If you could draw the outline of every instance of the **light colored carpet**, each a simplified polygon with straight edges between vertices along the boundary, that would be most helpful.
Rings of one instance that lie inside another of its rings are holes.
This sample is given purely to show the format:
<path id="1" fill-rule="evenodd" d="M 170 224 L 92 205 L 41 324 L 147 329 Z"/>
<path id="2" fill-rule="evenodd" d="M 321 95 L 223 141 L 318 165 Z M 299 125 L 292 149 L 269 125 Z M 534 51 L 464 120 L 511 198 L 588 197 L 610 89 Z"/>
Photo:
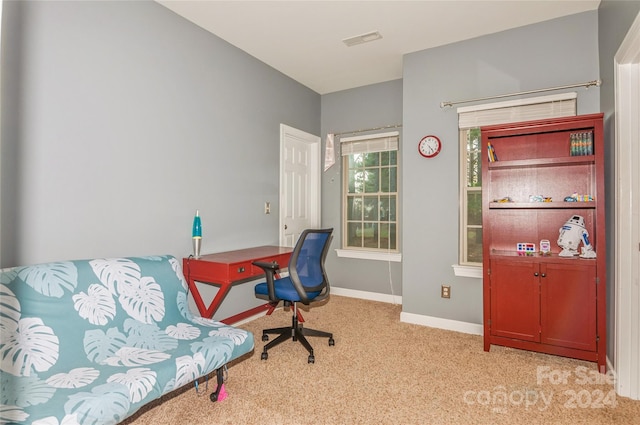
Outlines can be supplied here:
<path id="1" fill-rule="evenodd" d="M 270 350 L 268 360 L 262 362 L 260 355 L 264 344 L 261 340 L 261 329 L 290 325 L 291 312 L 282 310 L 240 326 L 255 333 L 256 345 L 254 352 L 229 366 L 225 388 L 229 395 L 225 401 L 213 403 L 208 399 L 216 378 L 211 377 L 209 391 L 201 396 L 190 386 L 144 409 L 125 423 L 132 425 L 179 423 L 192 425 L 209 424 L 288 424 L 295 425 L 334 424 L 631 424 L 640 423 L 640 402 L 616 396 L 610 379 L 597 373 L 594 363 L 494 346 L 484 353 L 482 337 L 399 322 L 401 306 L 337 296 L 333 296 L 324 305 L 303 310 L 306 327 L 333 332 L 336 345 L 329 348 L 326 338 L 309 338 L 315 352 L 315 364 L 307 364 L 307 352 L 300 343 L 288 341 Z"/>

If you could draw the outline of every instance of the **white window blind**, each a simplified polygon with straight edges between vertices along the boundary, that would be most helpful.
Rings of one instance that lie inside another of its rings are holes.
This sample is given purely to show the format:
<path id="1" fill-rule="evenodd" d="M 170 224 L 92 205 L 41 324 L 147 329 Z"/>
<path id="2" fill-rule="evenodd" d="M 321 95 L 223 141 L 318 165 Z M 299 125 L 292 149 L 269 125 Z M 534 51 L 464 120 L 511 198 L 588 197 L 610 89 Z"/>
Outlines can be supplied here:
<path id="1" fill-rule="evenodd" d="M 570 116 L 577 114 L 577 93 L 573 92 L 539 97 L 463 107 L 458 108 L 459 122 L 459 128 L 463 129 L 514 122 Z"/>
<path id="2" fill-rule="evenodd" d="M 381 133 L 373 135 L 340 138 L 341 148 L 341 155 L 346 156 L 354 154 L 380 152 L 398 150 L 399 138 L 399 132 L 391 132 L 387 133 Z"/>

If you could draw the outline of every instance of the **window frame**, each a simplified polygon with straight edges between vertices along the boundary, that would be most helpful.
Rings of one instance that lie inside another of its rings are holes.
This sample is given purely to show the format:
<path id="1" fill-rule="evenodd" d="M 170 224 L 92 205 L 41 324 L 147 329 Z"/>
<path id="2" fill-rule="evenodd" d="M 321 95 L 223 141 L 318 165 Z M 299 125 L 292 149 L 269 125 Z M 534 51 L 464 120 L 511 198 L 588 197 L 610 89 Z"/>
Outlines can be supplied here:
<path id="1" fill-rule="evenodd" d="M 381 260 L 386 261 L 401 261 L 400 244 L 401 213 L 400 186 L 400 174 L 401 170 L 400 157 L 400 137 L 398 131 L 372 134 L 364 136 L 349 137 L 340 139 L 341 155 L 341 186 L 342 190 L 341 201 L 342 213 L 341 217 L 342 233 L 341 248 L 336 250 L 339 257 Z M 358 194 L 364 196 L 391 197 L 395 196 L 395 221 L 382 220 L 378 215 L 377 220 L 365 220 L 379 225 L 395 224 L 395 248 L 387 247 L 380 247 L 348 246 L 348 223 L 352 220 L 348 220 L 348 210 L 349 200 L 354 194 L 349 192 L 349 174 L 354 169 L 349 167 L 349 158 L 353 154 L 347 144 L 352 143 L 361 145 L 370 141 L 375 146 L 370 150 L 366 148 L 364 153 L 396 152 L 395 166 L 379 164 L 375 166 L 379 169 L 386 168 L 395 168 L 395 192 L 383 192 L 380 184 L 377 192 L 364 193 Z M 389 146 L 385 145 L 385 140 L 391 140 Z"/>
<path id="2" fill-rule="evenodd" d="M 469 193 L 482 194 L 482 183 L 478 186 L 468 186 L 467 176 L 469 172 L 467 168 L 469 163 L 468 158 L 471 152 L 468 149 L 468 134 L 473 128 L 467 128 L 465 129 L 459 129 L 460 151 L 465 153 L 460 155 L 460 191 L 460 203 L 462 212 L 460 214 L 459 261 L 459 265 L 465 267 L 475 267 L 482 266 L 482 261 L 478 262 L 469 261 L 468 258 L 469 251 L 468 246 L 468 230 L 471 228 L 482 229 L 482 222 L 478 225 L 468 223 L 469 214 L 468 213 L 468 197 Z M 481 144 L 478 145 L 480 149 L 479 154 L 481 154 Z M 481 165 L 481 156 L 478 157 Z M 481 168 L 479 170 L 481 176 Z"/>

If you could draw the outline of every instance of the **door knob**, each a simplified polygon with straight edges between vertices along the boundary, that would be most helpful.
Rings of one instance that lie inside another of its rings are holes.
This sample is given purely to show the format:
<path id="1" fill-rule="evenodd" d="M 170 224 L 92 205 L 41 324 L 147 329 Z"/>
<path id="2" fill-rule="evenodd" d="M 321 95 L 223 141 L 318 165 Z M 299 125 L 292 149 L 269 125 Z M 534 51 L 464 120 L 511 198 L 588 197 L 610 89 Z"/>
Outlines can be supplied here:
<path id="1" fill-rule="evenodd" d="M 285 223 L 284 228 L 286 231 L 288 228 L 288 227 Z"/>

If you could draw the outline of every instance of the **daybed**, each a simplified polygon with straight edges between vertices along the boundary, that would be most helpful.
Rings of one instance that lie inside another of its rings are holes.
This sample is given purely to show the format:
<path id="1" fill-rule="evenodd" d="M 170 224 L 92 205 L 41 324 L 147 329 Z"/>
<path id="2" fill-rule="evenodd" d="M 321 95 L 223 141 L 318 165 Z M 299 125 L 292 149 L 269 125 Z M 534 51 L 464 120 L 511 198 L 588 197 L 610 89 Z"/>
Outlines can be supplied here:
<path id="1" fill-rule="evenodd" d="M 113 424 L 124 420 L 152 400 L 216 371 L 218 386 L 210 398 L 215 401 L 222 386 L 222 368 L 230 361 L 250 352 L 254 345 L 253 335 L 246 331 L 211 320 L 193 316 L 188 308 L 187 287 L 179 262 L 172 256 L 102 259 L 60 262 L 0 270 L 0 362 L 2 395 L 0 401 L 0 423 L 65 424 Z"/>

